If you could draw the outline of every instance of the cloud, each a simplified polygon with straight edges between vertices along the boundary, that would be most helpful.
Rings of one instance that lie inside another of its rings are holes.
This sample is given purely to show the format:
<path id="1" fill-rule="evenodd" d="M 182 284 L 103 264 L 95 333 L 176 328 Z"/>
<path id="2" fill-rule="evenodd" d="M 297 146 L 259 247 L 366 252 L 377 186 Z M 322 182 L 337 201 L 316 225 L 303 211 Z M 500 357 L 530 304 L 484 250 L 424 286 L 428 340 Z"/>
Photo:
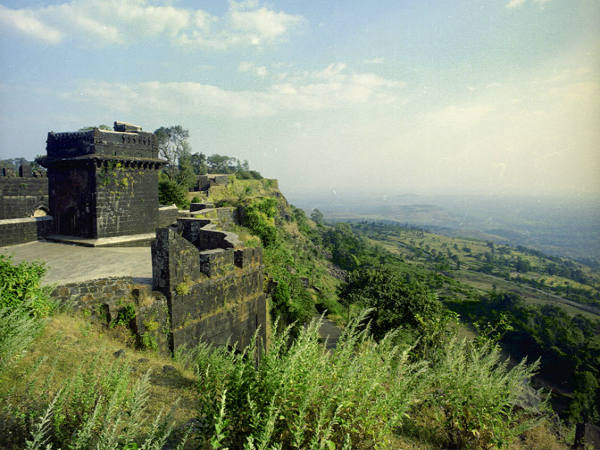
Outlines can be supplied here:
<path id="1" fill-rule="evenodd" d="M 232 117 L 268 117 L 287 112 L 332 110 L 351 106 L 394 101 L 398 95 L 397 89 L 403 86 L 402 82 L 386 79 L 370 73 L 346 73 L 344 65 L 332 65 L 324 70 L 294 76 L 285 82 L 277 82 L 262 90 L 229 90 L 213 85 L 194 82 L 163 82 L 153 81 L 133 83 L 111 83 L 100 81 L 89 81 L 70 92 L 63 94 L 65 98 L 86 102 L 91 102 L 103 108 L 125 113 L 148 108 L 158 111 L 165 116 L 176 114 L 213 115 Z M 238 67 L 241 72 L 260 73 L 267 69 L 245 62 Z"/>
<path id="2" fill-rule="evenodd" d="M 231 1 L 227 12 L 220 18 L 203 10 L 182 8 L 150 0 L 74 0 L 70 2 L 36 8 L 10 9 L 0 5 L 0 23 L 4 24 L 3 28 L 51 44 L 56 44 L 66 41 L 82 41 L 87 44 L 124 45 L 148 39 L 167 39 L 172 45 L 216 49 L 225 49 L 236 46 L 262 46 L 282 40 L 295 27 L 303 22 L 302 17 L 268 9 L 257 2 L 240 3 Z"/>
<path id="3" fill-rule="evenodd" d="M 384 62 L 384 58 L 380 57 L 376 57 L 374 58 L 365 60 L 364 63 L 367 64 L 383 64 Z"/>
<path id="4" fill-rule="evenodd" d="M 526 3 L 527 0 L 510 0 L 506 5 L 507 8 L 511 9 L 518 8 L 522 6 Z M 530 0 L 537 4 L 541 7 L 542 7 L 551 0 Z"/>
<path id="5" fill-rule="evenodd" d="M 287 14 L 283 12 L 275 12 L 264 7 L 256 8 L 258 2 L 249 2 L 241 3 L 230 1 L 229 21 L 232 29 L 237 31 L 250 40 L 253 45 L 259 45 L 265 42 L 273 41 L 286 34 L 289 29 L 300 24 L 302 20 L 300 17 Z"/>
<path id="6" fill-rule="evenodd" d="M 521 6 L 525 3 L 526 0 L 510 0 L 508 4 L 505 6 L 508 8 L 517 8 Z"/>
<path id="7" fill-rule="evenodd" d="M 428 114 L 427 120 L 433 127 L 448 127 L 455 128 L 472 127 L 485 118 L 494 108 L 488 104 L 474 104 L 472 105 L 449 105 L 441 109 Z"/>
<path id="8" fill-rule="evenodd" d="M 257 66 L 251 62 L 242 61 L 238 66 L 238 71 L 244 73 L 251 73 L 257 76 L 262 78 L 266 77 L 268 72 L 266 66 Z"/>
<path id="9" fill-rule="evenodd" d="M 18 33 L 30 36 L 34 38 L 45 42 L 49 44 L 58 44 L 63 38 L 62 33 L 57 29 L 47 25 L 38 20 L 33 12 L 28 10 L 12 10 L 0 4 L 0 22 L 5 30 L 11 29 Z"/>

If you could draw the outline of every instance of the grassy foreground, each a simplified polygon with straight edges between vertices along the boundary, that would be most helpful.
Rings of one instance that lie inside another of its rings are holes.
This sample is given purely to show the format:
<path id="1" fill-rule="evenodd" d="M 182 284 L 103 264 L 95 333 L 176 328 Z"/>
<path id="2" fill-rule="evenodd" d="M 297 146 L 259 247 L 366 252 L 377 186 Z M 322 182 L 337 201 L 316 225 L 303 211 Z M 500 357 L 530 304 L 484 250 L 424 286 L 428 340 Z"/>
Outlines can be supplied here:
<path id="1" fill-rule="evenodd" d="M 286 331 L 275 336 L 271 347 L 257 364 L 255 345 L 242 354 L 201 345 L 173 360 L 125 347 L 114 331 L 87 323 L 84 319 L 61 312 L 43 322 L 24 311 L 19 321 L 0 321 L 3 333 L 10 332 L 15 339 L 1 341 L 0 402 L 0 448 L 160 448 L 166 444 L 168 448 L 423 448 L 566 448 L 555 437 L 545 416 L 543 403 L 533 407 L 522 403 L 525 381 L 535 368 L 522 364 L 509 368 L 494 347 L 478 346 L 453 338 L 435 361 L 413 360 L 409 345 L 399 344 L 392 333 L 377 343 L 358 322 L 348 327 L 335 351 L 329 353 L 319 341 L 316 322 L 303 329 L 292 344 Z"/>

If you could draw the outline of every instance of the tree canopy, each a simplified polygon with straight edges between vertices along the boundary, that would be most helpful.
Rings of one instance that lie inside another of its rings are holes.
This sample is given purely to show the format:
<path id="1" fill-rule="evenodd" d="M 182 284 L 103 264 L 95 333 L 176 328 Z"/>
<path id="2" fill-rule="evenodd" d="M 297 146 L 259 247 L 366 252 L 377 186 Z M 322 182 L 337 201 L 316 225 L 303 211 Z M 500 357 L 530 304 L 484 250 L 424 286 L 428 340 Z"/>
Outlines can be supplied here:
<path id="1" fill-rule="evenodd" d="M 180 159 L 185 157 L 185 155 L 190 153 L 190 146 L 188 141 L 189 135 L 189 131 L 180 125 L 166 127 L 159 127 L 154 133 L 158 139 L 159 156 L 167 161 L 167 165 L 164 171 L 171 181 L 175 181 L 178 170 Z"/>

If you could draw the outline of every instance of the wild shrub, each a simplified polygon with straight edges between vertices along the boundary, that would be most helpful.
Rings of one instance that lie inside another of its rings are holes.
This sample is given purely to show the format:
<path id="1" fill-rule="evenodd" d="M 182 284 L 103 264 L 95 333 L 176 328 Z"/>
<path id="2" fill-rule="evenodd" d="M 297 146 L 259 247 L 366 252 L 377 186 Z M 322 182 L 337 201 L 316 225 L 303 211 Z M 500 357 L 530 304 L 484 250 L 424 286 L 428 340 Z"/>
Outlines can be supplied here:
<path id="1" fill-rule="evenodd" d="M 325 449 L 346 448 L 370 448 L 385 443 L 394 429 L 401 424 L 411 405 L 417 401 L 423 388 L 423 364 L 409 362 L 407 349 L 393 344 L 393 334 L 389 334 L 378 342 L 371 338 L 366 328 L 359 329 L 358 324 L 364 315 L 348 327 L 333 351 L 327 351 L 319 340 L 318 329 L 321 321 L 314 321 L 300 332 L 298 337 L 290 344 L 290 327 L 275 336 L 271 345 L 258 360 L 259 346 L 255 341 L 243 353 L 201 345 L 195 351 L 195 363 L 198 373 L 199 414 L 205 421 L 203 440 L 214 448 L 321 448 Z"/>
<path id="2" fill-rule="evenodd" d="M 12 393 L 0 402 L 0 421 L 4 424 L 0 439 L 0 447 L 12 449 L 23 448 L 61 448 L 77 449 L 98 448 L 162 448 L 171 431 L 172 422 L 168 414 L 161 413 L 156 417 L 149 417 L 146 411 L 149 395 L 150 382 L 148 373 L 134 382 L 129 377 L 131 368 L 122 358 L 111 361 L 102 360 L 99 353 L 92 356 L 73 370 L 73 375 L 67 380 L 53 380 L 51 371 L 42 387 L 35 370 L 28 373 L 30 378 L 26 392 Z M 60 386 L 59 391 L 52 393 L 48 392 L 49 386 Z"/>
<path id="3" fill-rule="evenodd" d="M 189 202 L 185 197 L 187 189 L 182 185 L 168 179 L 160 179 L 158 186 L 159 203 L 162 205 L 169 205 L 174 204 L 181 208 L 189 208 Z"/>
<path id="4" fill-rule="evenodd" d="M 423 284 L 408 278 L 404 274 L 392 269 L 382 267 L 380 268 L 363 268 L 350 272 L 345 282 L 340 286 L 339 295 L 344 305 L 358 305 L 363 308 L 371 308 L 372 329 L 375 336 L 380 337 L 391 330 L 401 327 L 409 327 L 414 329 L 424 336 L 431 334 L 434 330 L 435 320 L 443 316 L 444 308 L 433 293 Z"/>
<path id="5" fill-rule="evenodd" d="M 42 328 L 42 321 L 36 317 L 31 315 L 30 311 L 30 307 L 26 302 L 15 306 L 6 306 L 0 307 L 0 374 L 10 366 L 14 359 L 24 352 L 31 344 Z"/>
<path id="6" fill-rule="evenodd" d="M 11 256 L 0 255 L 0 307 L 5 308 L 13 308 L 26 304 L 29 310 L 37 317 L 44 317 L 51 313 L 55 307 L 55 303 L 49 298 L 49 289 L 40 286 L 40 282 L 45 272 L 45 268 L 43 264 L 36 262 L 22 262 L 14 265 Z"/>
<path id="7" fill-rule="evenodd" d="M 271 198 L 264 198 L 259 200 L 255 200 L 245 207 L 244 220 L 244 224 L 255 234 L 259 237 L 265 247 L 271 246 L 276 242 L 278 235 L 274 219 L 277 212 L 277 204 L 275 199 Z"/>
<path id="8" fill-rule="evenodd" d="M 503 358 L 498 346 L 490 342 L 482 344 L 454 338 L 448 342 L 437 360 L 428 371 L 427 389 L 423 397 L 423 402 L 418 405 L 406 427 L 414 426 L 422 436 L 429 436 L 444 448 L 506 448 L 522 433 L 538 425 L 547 406 L 544 400 L 540 398 L 537 405 L 528 404 L 524 401 L 526 392 L 529 388 L 529 381 L 539 367 L 539 360 L 529 366 L 524 359 L 518 364 L 510 367 L 509 360 Z M 429 419 L 424 421 L 422 411 L 429 411 Z"/>

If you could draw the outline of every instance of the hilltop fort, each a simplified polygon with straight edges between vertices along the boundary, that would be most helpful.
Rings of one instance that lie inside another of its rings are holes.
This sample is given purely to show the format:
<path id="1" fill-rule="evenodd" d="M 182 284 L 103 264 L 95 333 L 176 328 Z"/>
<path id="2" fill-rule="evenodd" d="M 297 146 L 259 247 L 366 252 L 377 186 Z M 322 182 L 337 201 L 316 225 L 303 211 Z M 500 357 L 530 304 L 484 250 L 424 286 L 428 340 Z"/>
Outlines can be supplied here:
<path id="1" fill-rule="evenodd" d="M 151 347 L 171 352 L 181 346 L 192 345 L 202 339 L 217 345 L 236 344 L 244 347 L 258 330 L 260 338 L 265 338 L 267 308 L 263 285 L 262 249 L 245 248 L 235 234 L 219 230 L 208 216 L 223 217 L 234 223 L 238 216 L 233 208 L 216 209 L 209 204 L 197 204 L 189 211 L 178 211 L 175 206 L 160 206 L 158 200 L 158 172 L 165 162 L 159 158 L 156 136 L 137 126 L 116 121 L 113 130 L 94 129 L 82 132 L 48 133 L 46 151 L 47 178 L 33 177 L 30 167 L 22 167 L 18 174 L 4 171 L 0 177 L 0 248 L 16 257 L 35 254 L 47 262 L 54 296 L 99 320 L 110 323 L 119 318 L 127 318 L 140 341 Z M 225 182 L 217 176 L 203 176 L 197 183 L 203 187 Z M 118 255 L 126 267 L 112 260 L 117 254 L 115 247 L 120 247 Z"/>

